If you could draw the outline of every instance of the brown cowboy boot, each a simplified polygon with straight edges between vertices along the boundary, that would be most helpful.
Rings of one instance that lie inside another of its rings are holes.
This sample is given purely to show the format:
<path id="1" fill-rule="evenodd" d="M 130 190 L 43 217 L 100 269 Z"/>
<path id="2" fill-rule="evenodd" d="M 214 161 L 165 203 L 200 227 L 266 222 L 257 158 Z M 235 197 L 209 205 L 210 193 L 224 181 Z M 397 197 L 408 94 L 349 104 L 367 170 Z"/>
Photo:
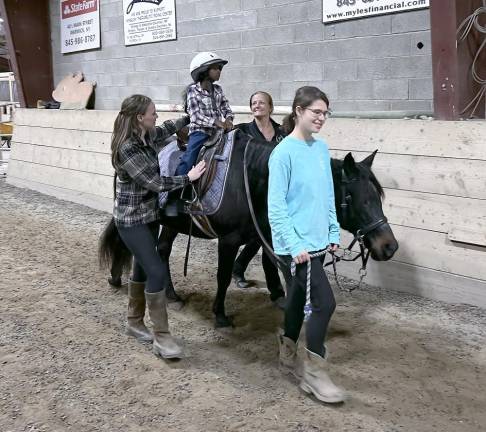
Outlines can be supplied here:
<path id="1" fill-rule="evenodd" d="M 339 403 L 344 401 L 348 398 L 345 392 L 334 384 L 326 371 L 327 367 L 327 361 L 322 357 L 306 349 L 306 357 L 304 363 L 303 376 L 299 387 L 305 392 L 309 394 L 313 394 L 318 399 L 326 403 Z"/>
<path id="2" fill-rule="evenodd" d="M 128 286 L 128 302 L 127 319 L 126 334 L 137 338 L 137 340 L 145 342 L 152 342 L 153 338 L 151 333 L 147 328 L 144 323 L 145 308 L 146 304 L 144 291 L 145 283 L 135 282 L 129 279 Z"/>
<path id="3" fill-rule="evenodd" d="M 146 299 L 150 318 L 153 324 L 153 353 L 163 358 L 183 358 L 183 353 L 182 348 L 177 343 L 171 335 L 169 331 L 167 308 L 167 300 L 165 290 L 155 293 L 151 293 L 145 292 Z"/>
<path id="4" fill-rule="evenodd" d="M 286 374 L 290 374 L 299 379 L 301 378 L 301 371 L 299 365 L 297 354 L 297 344 L 291 339 L 284 336 L 280 331 L 277 336 L 279 347 L 279 368 L 282 373 Z"/>

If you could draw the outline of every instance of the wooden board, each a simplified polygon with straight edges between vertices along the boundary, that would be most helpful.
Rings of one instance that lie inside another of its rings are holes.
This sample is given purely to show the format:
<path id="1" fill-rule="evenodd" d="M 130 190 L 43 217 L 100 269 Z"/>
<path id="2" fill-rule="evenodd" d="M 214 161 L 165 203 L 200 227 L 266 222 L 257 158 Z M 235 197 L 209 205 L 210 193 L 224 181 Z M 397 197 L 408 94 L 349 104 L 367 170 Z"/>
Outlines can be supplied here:
<path id="1" fill-rule="evenodd" d="M 8 172 L 8 177 L 12 176 L 16 178 L 31 181 L 72 191 L 73 194 L 80 192 L 92 194 L 107 198 L 113 198 L 113 176 L 88 173 L 79 171 L 75 171 L 62 168 L 43 165 L 11 159 L 9 163 Z"/>
<path id="2" fill-rule="evenodd" d="M 482 231 L 486 230 L 486 200 L 481 200 L 433 194 L 395 190 L 385 190 L 386 196 L 383 205 L 383 210 L 390 222 L 394 224 L 417 228 L 444 233 L 448 232 L 451 225 L 457 225 L 468 226 L 471 230 Z"/>
<path id="3" fill-rule="evenodd" d="M 474 229 L 470 226 L 461 226 L 453 225 L 450 229 L 448 233 L 448 239 L 455 243 L 460 243 L 470 245 L 475 245 L 480 246 L 486 248 L 486 225 L 482 230 Z"/>
<path id="4" fill-rule="evenodd" d="M 486 173 L 486 161 L 449 158 L 429 157 L 385 153 L 379 152 L 375 158 L 373 166 L 373 170 L 382 185 L 387 188 L 440 194 L 482 199 L 486 199 L 486 176 L 482 173 Z M 371 152 L 353 151 L 353 155 L 357 161 L 362 161 Z M 331 150 L 332 157 L 343 158 L 349 151 L 338 150 Z M 386 151 L 386 146 L 381 148 Z"/>
<path id="5" fill-rule="evenodd" d="M 392 260 L 398 263 L 403 263 L 473 278 L 486 281 L 486 248 L 474 247 L 467 247 L 462 244 L 458 244 L 451 242 L 446 234 L 433 232 L 419 229 L 392 225 L 392 229 L 399 244 L 399 248 Z M 350 242 L 353 236 L 346 232 L 342 232 L 341 240 L 341 244 L 347 246 Z"/>
<path id="6" fill-rule="evenodd" d="M 111 165 L 111 159 L 109 154 L 101 153 L 97 153 L 81 150 L 65 149 L 61 148 L 40 146 L 32 144 L 25 144 L 20 142 L 16 142 L 14 148 L 13 160 L 16 160 L 38 164 L 62 168 L 89 173 L 113 176 L 114 171 Z"/>
<path id="7" fill-rule="evenodd" d="M 486 122 L 480 121 L 447 122 L 439 121 L 401 120 L 330 119 L 321 131 L 320 135 L 324 137 L 332 149 L 350 151 L 360 151 L 371 152 L 378 149 L 386 153 L 469 159 L 486 160 L 486 147 L 483 140 L 486 135 Z"/>
<path id="8" fill-rule="evenodd" d="M 368 274 L 364 281 L 368 284 L 381 287 L 386 290 L 391 290 L 409 293 L 415 295 L 451 303 L 463 303 L 486 308 L 486 281 L 476 279 L 402 263 L 392 262 L 380 262 L 370 261 L 368 268 Z M 338 274 L 358 281 L 359 263 L 343 263 L 338 265 Z M 329 274 L 330 283 L 335 286 L 333 277 Z"/>
<path id="9" fill-rule="evenodd" d="M 85 130 L 79 130 L 59 129 L 25 126 L 16 126 L 15 132 L 13 138 L 14 143 L 18 142 L 28 144 L 35 144 L 41 146 L 72 149 L 77 149 L 87 151 L 111 154 L 111 134 L 104 132 L 100 132 Z M 15 144 L 11 147 L 15 148 Z"/>
<path id="10" fill-rule="evenodd" d="M 35 190 L 41 193 L 53 196 L 57 198 L 73 202 L 93 208 L 98 210 L 107 212 L 107 221 L 110 219 L 113 208 L 113 199 L 85 192 L 76 191 L 33 181 L 14 177 L 14 176 L 10 174 L 7 178 L 7 183 L 19 187 Z"/>

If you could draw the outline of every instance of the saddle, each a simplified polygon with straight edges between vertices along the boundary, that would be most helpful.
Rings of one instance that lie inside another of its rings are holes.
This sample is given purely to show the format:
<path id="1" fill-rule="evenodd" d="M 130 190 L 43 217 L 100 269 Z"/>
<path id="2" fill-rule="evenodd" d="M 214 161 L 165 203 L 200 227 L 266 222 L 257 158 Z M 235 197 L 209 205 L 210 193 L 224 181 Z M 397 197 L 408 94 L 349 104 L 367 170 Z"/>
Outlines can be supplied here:
<path id="1" fill-rule="evenodd" d="M 223 130 L 218 130 L 215 134 L 206 141 L 201 149 L 196 164 L 203 160 L 206 162 L 206 169 L 203 175 L 198 180 L 196 184 L 197 186 L 197 193 L 200 198 L 205 195 L 212 183 L 216 174 L 219 162 L 225 160 L 223 153 L 225 142 L 225 135 Z"/>
<path id="2" fill-rule="evenodd" d="M 206 165 L 206 170 L 201 178 L 183 190 L 181 196 L 184 202 L 183 212 L 189 214 L 196 226 L 208 236 L 213 238 L 217 237 L 207 217 L 216 213 L 219 209 L 224 195 L 228 170 L 230 165 L 232 152 L 237 131 L 232 131 L 226 134 L 221 130 L 215 133 L 203 146 L 198 156 L 197 162 L 205 159 Z M 173 176 L 183 150 L 175 141 L 163 148 L 159 155 L 160 169 L 160 174 L 166 176 Z M 159 197 L 160 208 L 164 207 L 167 201 L 168 193 L 163 191 Z"/>

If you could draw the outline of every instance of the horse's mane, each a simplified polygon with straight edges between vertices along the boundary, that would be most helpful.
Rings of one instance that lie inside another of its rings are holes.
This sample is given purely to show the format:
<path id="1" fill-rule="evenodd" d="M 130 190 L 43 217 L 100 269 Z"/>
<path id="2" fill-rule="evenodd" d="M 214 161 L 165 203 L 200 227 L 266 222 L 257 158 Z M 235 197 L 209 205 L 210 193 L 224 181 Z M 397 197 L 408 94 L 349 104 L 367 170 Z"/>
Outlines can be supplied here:
<path id="1" fill-rule="evenodd" d="M 251 140 L 248 144 L 247 160 L 249 169 L 254 171 L 263 173 L 268 171 L 268 163 L 270 155 L 276 145 L 272 143 L 252 138 L 242 133 L 242 136 L 248 137 Z"/>
<path id="2" fill-rule="evenodd" d="M 357 163 L 356 165 L 358 169 L 366 172 L 371 182 L 374 186 L 378 192 L 382 200 L 386 196 L 383 188 L 373 172 L 367 165 L 361 163 Z"/>

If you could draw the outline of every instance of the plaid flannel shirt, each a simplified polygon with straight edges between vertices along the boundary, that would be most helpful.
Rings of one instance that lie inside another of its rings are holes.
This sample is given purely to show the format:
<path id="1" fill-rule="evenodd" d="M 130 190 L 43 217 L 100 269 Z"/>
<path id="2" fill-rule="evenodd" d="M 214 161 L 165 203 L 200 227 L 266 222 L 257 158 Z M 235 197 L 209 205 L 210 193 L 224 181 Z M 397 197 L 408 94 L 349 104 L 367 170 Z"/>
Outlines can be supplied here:
<path id="1" fill-rule="evenodd" d="M 218 84 L 213 84 L 213 98 L 210 92 L 202 88 L 200 83 L 194 83 L 187 88 L 187 111 L 190 117 L 189 133 L 197 131 L 210 135 L 214 134 L 215 124 L 215 120 L 224 120 L 228 119 L 233 120 L 234 116 L 228 101 L 223 92 L 222 88 Z"/>
<path id="2" fill-rule="evenodd" d="M 145 140 L 146 144 L 137 136 L 133 136 L 121 145 L 118 151 L 118 167 L 116 171 L 116 190 L 113 214 L 116 225 L 125 227 L 149 223 L 158 219 L 158 194 L 162 191 L 168 191 L 183 187 L 189 183 L 189 179 L 187 175 L 168 177 L 161 177 L 160 174 L 157 154 L 165 144 L 165 140 L 171 135 L 189 123 L 189 118 L 186 116 L 174 121 L 170 120 L 164 122 L 162 126 L 155 128 L 147 133 Z"/>

